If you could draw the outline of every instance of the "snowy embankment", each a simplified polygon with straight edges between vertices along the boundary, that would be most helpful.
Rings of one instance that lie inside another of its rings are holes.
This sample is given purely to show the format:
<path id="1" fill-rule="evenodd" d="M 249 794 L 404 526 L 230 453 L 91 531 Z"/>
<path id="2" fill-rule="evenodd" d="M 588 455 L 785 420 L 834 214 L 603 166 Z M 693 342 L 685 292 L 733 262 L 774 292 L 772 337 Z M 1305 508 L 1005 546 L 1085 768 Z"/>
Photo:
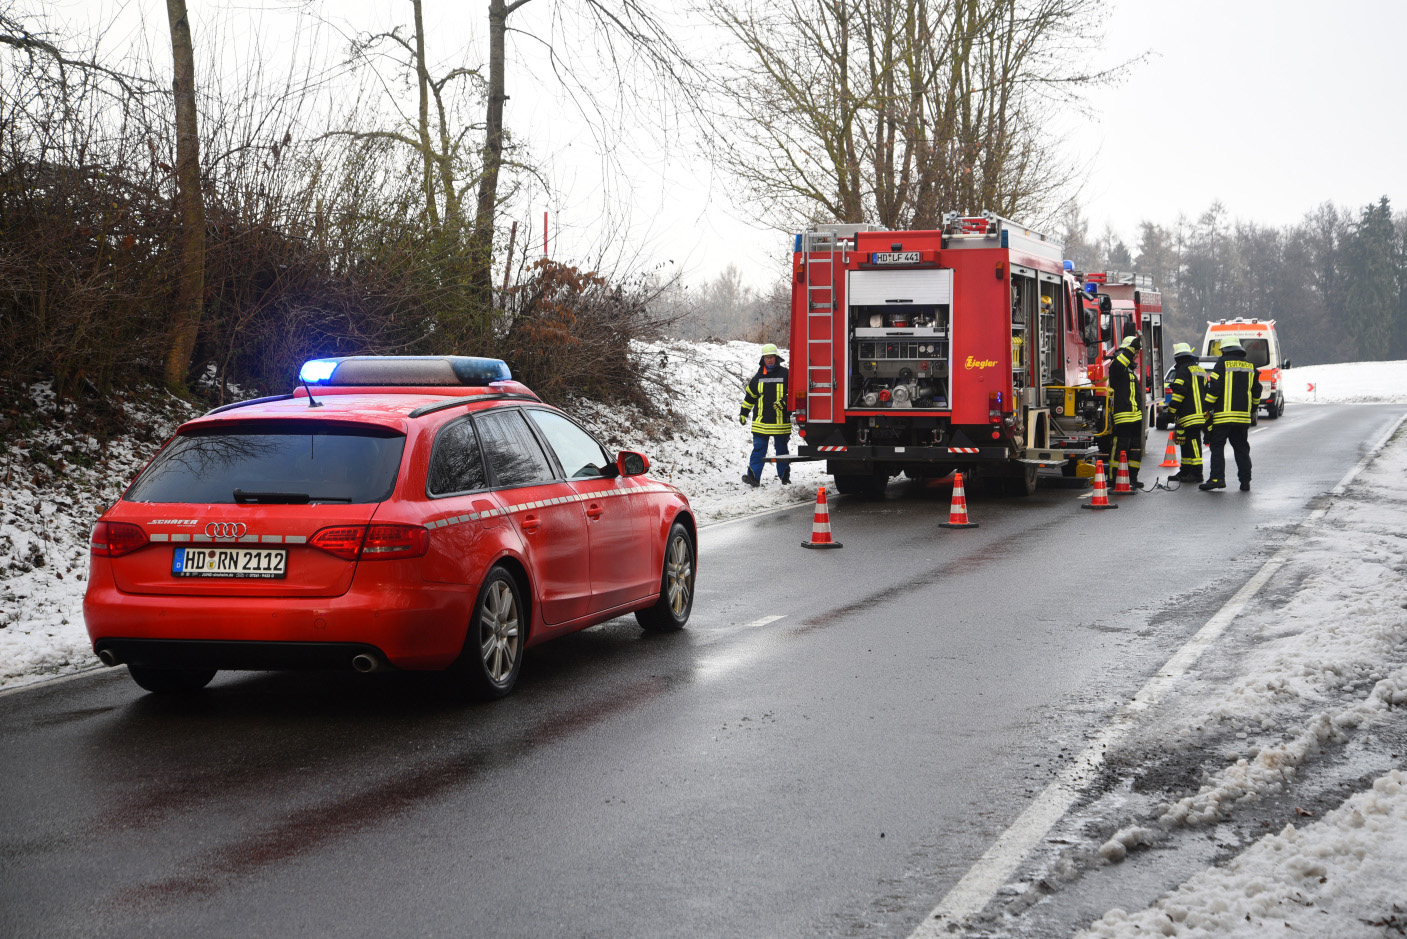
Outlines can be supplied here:
<path id="1" fill-rule="evenodd" d="M 39 408 L 39 426 L 9 431 L 0 478 L 0 688 L 98 665 L 83 624 L 81 607 L 88 561 L 88 538 L 93 522 L 113 501 L 177 424 L 199 413 L 183 402 L 169 396 L 155 406 L 115 396 L 113 405 L 127 431 L 113 434 L 106 442 L 71 431 L 48 385 L 40 383 L 30 389 Z M 791 486 L 782 486 L 770 466 L 758 490 L 741 483 L 752 435 L 738 421 L 743 385 L 758 367 L 759 344 L 662 342 L 646 344 L 659 417 L 590 403 L 571 408 L 611 447 L 643 450 L 652 461 L 651 474 L 677 484 L 689 497 L 703 523 L 815 498 L 815 487 L 824 479 L 821 463 L 795 466 Z"/>
<path id="2" fill-rule="evenodd" d="M 1211 666 L 1184 689 L 1186 713 L 1168 718 L 1192 726 L 1156 744 L 1163 758 L 1178 752 L 1232 753 L 1205 769 L 1198 790 L 1174 796 L 1111 837 L 1099 853 L 1110 863 L 1190 829 L 1209 830 L 1214 841 L 1240 841 L 1244 818 L 1268 803 L 1287 802 L 1296 822 L 1252 842 L 1230 860 L 1197 874 L 1176 890 L 1136 914 L 1114 908 L 1080 935 L 1116 939 L 1140 936 L 1257 936 L 1289 929 L 1325 936 L 1378 936 L 1407 927 L 1407 775 L 1402 772 L 1403 717 L 1407 712 L 1407 455 L 1407 432 L 1404 427 L 1321 518 L 1306 524 L 1303 541 L 1276 578 L 1298 587 L 1287 601 L 1245 614 L 1236 630 L 1249 647 L 1231 681 L 1218 681 Z M 1331 368 L 1362 371 L 1364 386 L 1345 381 L 1337 393 L 1361 402 L 1370 382 L 1399 393 L 1407 389 L 1407 362 L 1321 368 L 1321 390 L 1334 384 Z M 1351 780 L 1355 764 L 1370 771 L 1353 795 L 1318 819 L 1305 805 L 1319 805 L 1324 779 L 1340 763 Z"/>
<path id="3" fill-rule="evenodd" d="M 1288 403 L 1407 403 L 1407 361 L 1346 363 L 1291 368 L 1282 372 L 1285 388 L 1285 398 Z"/>

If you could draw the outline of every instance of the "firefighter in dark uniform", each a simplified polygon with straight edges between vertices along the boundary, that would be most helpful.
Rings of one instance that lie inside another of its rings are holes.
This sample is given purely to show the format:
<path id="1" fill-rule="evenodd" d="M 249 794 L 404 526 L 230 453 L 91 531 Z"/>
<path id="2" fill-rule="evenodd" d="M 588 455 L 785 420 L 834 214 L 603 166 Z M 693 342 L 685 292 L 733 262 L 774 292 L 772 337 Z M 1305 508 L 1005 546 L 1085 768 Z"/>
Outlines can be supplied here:
<path id="1" fill-rule="evenodd" d="M 1137 358 L 1141 345 L 1141 338 L 1136 334 L 1124 339 L 1119 349 L 1110 360 L 1108 371 L 1108 410 L 1113 432 L 1110 454 L 1110 465 L 1116 464 L 1120 452 L 1127 453 L 1130 481 L 1137 492 L 1143 445 L 1143 425 L 1142 390 L 1138 375 Z"/>
<path id="2" fill-rule="evenodd" d="M 1171 410 L 1176 422 L 1175 441 L 1180 445 L 1181 469 L 1172 479 L 1183 482 L 1203 482 L 1203 439 L 1208 417 L 1203 406 L 1207 376 L 1191 346 L 1186 343 L 1176 343 L 1173 348 L 1176 370 L 1171 386 Z"/>
<path id="3" fill-rule="evenodd" d="M 1236 340 L 1224 340 L 1221 345 L 1221 359 L 1208 377 L 1204 406 L 1211 419 L 1208 447 L 1210 451 L 1210 469 L 1207 481 L 1198 487 L 1205 491 L 1225 488 L 1225 446 L 1229 441 L 1235 457 L 1241 491 L 1250 491 L 1252 467 L 1248 439 L 1248 432 L 1261 395 L 1261 387 L 1256 366 L 1245 359 L 1245 351 Z"/>
<path id="4" fill-rule="evenodd" d="M 757 416 L 752 420 L 753 445 L 748 471 L 741 479 L 753 487 L 759 486 L 769 440 L 773 442 L 776 456 L 787 456 L 791 428 L 790 415 L 786 408 L 788 374 L 775 345 L 769 343 L 762 347 L 758 371 L 748 383 L 740 413 L 740 423 L 746 427 L 754 410 Z M 788 484 L 790 475 L 789 463 L 779 461 L 775 464 L 782 484 Z"/>

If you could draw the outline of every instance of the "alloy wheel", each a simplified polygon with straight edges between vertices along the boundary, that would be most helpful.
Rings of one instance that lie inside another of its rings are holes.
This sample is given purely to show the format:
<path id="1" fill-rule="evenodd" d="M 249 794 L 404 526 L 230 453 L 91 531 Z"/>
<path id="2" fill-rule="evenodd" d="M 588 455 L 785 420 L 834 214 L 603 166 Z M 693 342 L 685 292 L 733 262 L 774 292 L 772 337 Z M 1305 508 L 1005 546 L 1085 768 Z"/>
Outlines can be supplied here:
<path id="1" fill-rule="evenodd" d="M 491 681 L 500 685 L 507 681 L 511 675 L 519 649 L 519 616 L 515 597 L 508 584 L 501 580 L 491 584 L 484 598 L 480 613 L 481 652 L 485 670 Z"/>
<path id="2" fill-rule="evenodd" d="M 668 602 L 676 617 L 681 617 L 689 609 L 693 579 L 693 567 L 691 553 L 687 539 L 681 534 L 672 539 L 666 565 L 666 577 Z"/>

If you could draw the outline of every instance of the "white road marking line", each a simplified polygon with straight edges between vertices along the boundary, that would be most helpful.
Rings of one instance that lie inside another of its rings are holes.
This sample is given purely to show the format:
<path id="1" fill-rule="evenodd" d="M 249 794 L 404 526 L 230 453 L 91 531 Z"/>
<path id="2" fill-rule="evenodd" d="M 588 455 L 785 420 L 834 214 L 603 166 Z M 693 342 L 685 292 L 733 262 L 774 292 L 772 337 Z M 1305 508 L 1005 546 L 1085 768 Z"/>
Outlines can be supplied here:
<path id="1" fill-rule="evenodd" d="M 1286 540 L 1282 546 L 1190 640 L 1182 646 L 1078 756 L 1074 762 L 1044 789 L 913 931 L 908 939 L 937 939 L 951 935 L 951 930 L 982 911 L 1023 861 L 1096 777 L 1109 750 L 1135 727 L 1137 715 L 1157 704 L 1230 624 L 1304 539 L 1308 527 L 1328 513 L 1326 507 L 1314 510 Z M 1386 444 L 1407 419 L 1404 412 L 1330 493 L 1338 496 Z"/>
<path id="2" fill-rule="evenodd" d="M 789 503 L 741 516 L 709 522 L 698 526 L 700 530 L 714 528 L 737 523 L 795 509 L 801 506 L 810 506 L 815 504 L 815 496 L 805 500 Z M 828 499 L 833 496 L 833 492 L 828 489 Z"/>

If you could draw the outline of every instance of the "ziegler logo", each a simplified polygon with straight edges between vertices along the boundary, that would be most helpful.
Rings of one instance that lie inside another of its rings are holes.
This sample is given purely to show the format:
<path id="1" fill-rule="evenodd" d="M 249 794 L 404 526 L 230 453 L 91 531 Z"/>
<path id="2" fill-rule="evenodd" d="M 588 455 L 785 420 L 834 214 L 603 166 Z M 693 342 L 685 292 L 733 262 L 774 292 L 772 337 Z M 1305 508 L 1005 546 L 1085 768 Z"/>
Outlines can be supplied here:
<path id="1" fill-rule="evenodd" d="M 966 369 L 983 369 L 995 367 L 998 363 L 994 360 L 977 359 L 969 354 L 965 362 Z"/>
<path id="2" fill-rule="evenodd" d="M 246 523 L 212 522 L 207 524 L 203 530 L 208 537 L 225 539 L 223 538 L 236 539 L 243 537 L 247 531 Z"/>

